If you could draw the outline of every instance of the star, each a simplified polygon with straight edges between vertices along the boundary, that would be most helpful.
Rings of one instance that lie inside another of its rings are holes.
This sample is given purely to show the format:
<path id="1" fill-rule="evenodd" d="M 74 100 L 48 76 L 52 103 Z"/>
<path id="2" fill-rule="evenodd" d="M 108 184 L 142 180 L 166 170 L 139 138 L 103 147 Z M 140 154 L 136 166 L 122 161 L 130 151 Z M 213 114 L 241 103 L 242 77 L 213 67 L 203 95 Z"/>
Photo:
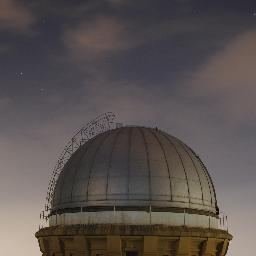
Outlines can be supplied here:
<path id="1" fill-rule="evenodd" d="M 21 72 L 19 72 L 18 71 L 17 76 L 21 78 L 21 76 L 22 78 L 24 74 L 21 70 Z"/>

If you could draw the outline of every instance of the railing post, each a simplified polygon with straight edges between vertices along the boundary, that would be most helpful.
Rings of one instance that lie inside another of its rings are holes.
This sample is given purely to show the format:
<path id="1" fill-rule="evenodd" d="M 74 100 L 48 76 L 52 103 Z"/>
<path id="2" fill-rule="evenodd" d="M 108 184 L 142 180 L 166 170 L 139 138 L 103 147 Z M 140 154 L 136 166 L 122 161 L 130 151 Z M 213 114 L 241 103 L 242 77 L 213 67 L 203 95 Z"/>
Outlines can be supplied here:
<path id="1" fill-rule="evenodd" d="M 186 225 L 186 221 L 185 208 L 184 211 L 184 228 Z"/>
<path id="2" fill-rule="evenodd" d="M 228 218 L 226 214 L 226 229 L 228 233 Z"/>
<path id="3" fill-rule="evenodd" d="M 152 213 L 151 204 L 150 206 L 150 210 L 149 208 L 150 212 L 150 226 L 152 224 L 151 221 L 151 211 Z"/>

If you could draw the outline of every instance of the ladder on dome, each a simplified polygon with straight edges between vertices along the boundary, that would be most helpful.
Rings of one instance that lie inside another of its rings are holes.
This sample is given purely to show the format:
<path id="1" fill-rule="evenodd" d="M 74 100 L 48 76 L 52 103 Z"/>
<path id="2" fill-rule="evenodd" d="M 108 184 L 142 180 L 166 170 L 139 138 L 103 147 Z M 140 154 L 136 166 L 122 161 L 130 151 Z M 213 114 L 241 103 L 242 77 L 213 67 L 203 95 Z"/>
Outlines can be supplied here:
<path id="1" fill-rule="evenodd" d="M 70 158 L 73 153 L 77 150 L 89 140 L 97 135 L 113 129 L 118 128 L 118 123 L 115 122 L 116 118 L 115 114 L 111 112 L 107 112 L 99 116 L 94 119 L 81 128 L 69 141 L 66 145 L 64 149 L 61 153 L 53 170 L 51 176 L 49 184 L 47 190 L 46 203 L 43 210 L 40 213 L 40 220 L 39 229 L 43 228 L 47 224 L 51 210 L 51 206 L 54 194 L 54 189 L 59 176 L 65 165 Z"/>

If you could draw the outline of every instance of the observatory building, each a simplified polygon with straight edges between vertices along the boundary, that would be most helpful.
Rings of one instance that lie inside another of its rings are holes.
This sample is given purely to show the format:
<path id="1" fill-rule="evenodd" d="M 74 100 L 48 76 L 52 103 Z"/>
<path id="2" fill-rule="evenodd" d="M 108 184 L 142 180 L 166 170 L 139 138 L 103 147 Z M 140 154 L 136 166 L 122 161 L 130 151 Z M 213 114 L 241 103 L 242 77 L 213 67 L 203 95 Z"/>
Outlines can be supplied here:
<path id="1" fill-rule="evenodd" d="M 232 237 L 223 226 L 223 221 L 220 217 L 214 186 L 211 178 L 203 163 L 195 152 L 180 140 L 156 128 L 149 128 L 133 126 L 127 126 L 108 130 L 98 134 L 88 140 L 75 151 L 64 165 L 54 185 L 48 217 L 48 227 L 40 228 L 36 235 L 43 256 L 143 256 L 222 256 L 226 255 L 229 243 Z"/>

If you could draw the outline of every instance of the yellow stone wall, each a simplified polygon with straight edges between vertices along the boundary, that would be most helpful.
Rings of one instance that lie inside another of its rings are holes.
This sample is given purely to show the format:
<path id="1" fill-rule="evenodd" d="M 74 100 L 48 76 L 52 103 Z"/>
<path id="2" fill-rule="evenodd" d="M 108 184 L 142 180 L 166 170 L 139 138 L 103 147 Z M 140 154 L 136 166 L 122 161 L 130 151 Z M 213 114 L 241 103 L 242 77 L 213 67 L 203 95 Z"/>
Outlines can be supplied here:
<path id="1" fill-rule="evenodd" d="M 134 227 L 124 227 L 120 228 L 112 227 L 99 227 L 88 229 L 88 226 L 76 227 L 65 226 L 67 227 L 44 228 L 36 233 L 41 251 L 43 256 L 120 256 L 126 256 L 128 252 L 137 252 L 137 256 L 225 256 L 232 236 L 226 232 L 221 230 L 199 229 L 191 229 L 179 227 L 177 228 L 169 227 L 156 227 L 155 228 L 143 226 L 134 230 Z M 118 230 L 120 234 L 116 234 Z"/>

